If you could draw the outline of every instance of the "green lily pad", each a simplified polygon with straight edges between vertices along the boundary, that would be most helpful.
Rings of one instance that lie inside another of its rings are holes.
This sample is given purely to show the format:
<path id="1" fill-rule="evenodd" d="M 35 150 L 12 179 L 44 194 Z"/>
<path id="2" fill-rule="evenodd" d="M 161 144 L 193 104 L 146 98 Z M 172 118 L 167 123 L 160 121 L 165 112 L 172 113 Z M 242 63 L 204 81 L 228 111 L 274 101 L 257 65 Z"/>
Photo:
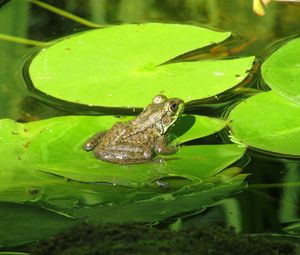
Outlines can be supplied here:
<path id="1" fill-rule="evenodd" d="M 86 182 L 106 182 L 130 186 L 143 185 L 156 179 L 165 176 L 170 176 L 179 175 L 186 178 L 200 178 L 204 177 L 212 171 L 217 172 L 233 162 L 243 155 L 244 150 L 234 145 L 210 146 L 192 146 L 184 147 L 177 153 L 173 155 L 164 157 L 166 163 L 129 165 L 124 166 L 96 160 L 92 153 L 85 152 L 81 148 L 85 140 L 97 131 L 106 130 L 112 126 L 118 119 L 114 117 L 108 116 L 93 117 L 91 116 L 70 116 L 66 117 L 61 117 L 25 124 L 16 123 L 11 120 L 1 120 L 2 126 L 3 137 L 8 143 L 5 148 L 6 151 L 15 151 L 20 150 L 20 154 L 13 154 L 13 161 L 20 161 L 34 165 L 35 169 L 60 175 L 75 180 Z M 226 122 L 221 120 L 199 116 L 183 116 L 173 131 L 178 141 L 182 140 L 183 142 L 213 133 L 219 130 L 225 126 Z M 198 158 L 202 166 L 199 172 L 197 160 L 189 160 Z M 186 168 L 187 161 L 189 161 L 190 169 L 185 171 L 181 171 Z M 198 137 L 196 135 L 196 130 L 201 130 Z M 5 160 L 10 160 L 8 155 Z M 217 158 L 212 161 L 211 157 Z M 9 142 L 11 138 L 14 142 Z M 220 158 L 215 156 L 220 154 Z"/>
<path id="2" fill-rule="evenodd" d="M 166 160 L 164 164 L 157 163 L 149 164 L 125 165 L 118 165 L 94 159 L 93 153 L 87 153 L 80 148 L 84 142 L 89 136 L 97 131 L 105 130 L 109 128 L 116 119 L 108 116 L 102 117 L 63 117 L 55 120 L 35 138 L 31 142 L 27 152 L 27 161 L 34 162 L 38 169 L 49 172 L 75 180 L 86 182 L 106 182 L 130 186 L 143 186 L 155 179 L 165 176 L 169 176 L 178 175 L 187 178 L 201 178 L 208 171 L 217 171 L 222 169 L 236 160 L 243 155 L 244 151 L 238 148 L 234 145 L 228 145 L 228 154 L 224 157 L 217 157 L 214 161 L 210 158 L 220 154 L 219 150 L 222 150 L 222 155 L 224 147 L 210 146 L 193 146 L 184 147 L 177 153 L 173 155 L 162 157 Z M 192 129 L 202 129 L 198 124 L 200 120 L 205 121 L 205 118 L 195 117 L 195 122 L 187 133 L 187 137 L 193 137 L 193 133 Z M 206 119 L 207 122 L 215 123 L 215 119 Z M 200 171 L 197 159 L 203 164 Z M 191 166 L 188 169 L 186 163 Z M 181 137 L 184 139 L 184 133 Z M 211 131 L 211 128 L 206 129 Z"/>
<path id="3" fill-rule="evenodd" d="M 268 85 L 270 87 L 280 95 L 297 104 L 300 104 L 300 89 L 299 85 L 300 81 L 300 38 L 292 40 L 280 48 L 276 51 L 266 60 L 262 66 L 262 74 L 263 78 Z"/>
<path id="4" fill-rule="evenodd" d="M 300 135 L 300 107 L 278 95 L 277 93 L 271 91 L 256 95 L 242 102 L 232 110 L 229 116 L 230 121 L 229 125 L 233 137 L 233 141 L 237 141 L 247 146 L 274 153 L 285 154 L 291 156 L 300 156 L 300 142 L 298 138 Z"/>
<path id="5" fill-rule="evenodd" d="M 185 62 L 161 65 L 165 62 L 179 55 L 226 39 L 231 33 L 218 32 L 207 29 L 189 25 L 149 23 L 136 25 L 122 25 L 88 31 L 68 37 L 41 51 L 38 55 L 34 57 L 29 68 L 29 74 L 35 88 L 48 95 L 68 101 L 83 104 L 113 107 L 117 106 L 132 107 L 143 107 L 146 102 L 150 102 L 154 95 L 162 93 L 169 97 L 180 96 L 184 101 L 188 101 L 213 96 L 235 86 L 247 76 L 247 70 L 251 69 L 254 58 L 253 57 L 216 61 Z"/>
<path id="6" fill-rule="evenodd" d="M 0 211 L 9 212 L 9 217 L 0 217 L 0 229 L 7 229 L 7 222 L 10 221 L 10 227 L 6 232 L 5 238 L 0 238 L 0 246 L 19 245 L 49 236 L 61 230 L 68 228 L 82 219 L 92 222 L 113 222 L 117 223 L 148 222 L 153 222 L 184 213 L 200 211 L 213 204 L 220 199 L 230 195 L 244 187 L 245 174 L 240 174 L 240 170 L 232 168 L 223 170 L 244 155 L 245 149 L 234 144 L 220 145 L 185 146 L 177 153 L 165 158 L 165 162 L 158 164 L 142 164 L 125 166 L 103 162 L 95 159 L 91 153 L 84 152 L 81 148 L 83 141 L 96 131 L 109 128 L 118 118 L 107 116 L 94 117 L 90 116 L 66 116 L 51 119 L 23 124 L 6 119 L 0 121 L 0 154 L 4 157 L 0 157 Z M 220 129 L 226 125 L 224 121 L 198 116 L 183 116 L 180 121 L 187 120 L 187 126 L 173 130 L 176 136 L 184 141 L 190 138 L 194 139 L 196 131 L 205 123 L 207 134 Z M 168 189 L 164 190 L 156 184 L 156 180 L 167 183 Z M 179 127 L 184 124 L 179 121 Z"/>
<path id="7" fill-rule="evenodd" d="M 17 123 L 12 120 L 6 119 L 0 121 L 0 138 L 3 142 L 0 148 L 1 158 L 1 178 L 3 182 L 0 188 L 2 192 L 2 201 L 14 201 L 9 194 L 14 194 L 16 186 L 25 190 L 21 195 L 13 195 L 18 201 L 36 199 L 31 193 L 40 195 L 39 187 L 31 184 L 36 182 L 41 183 L 48 182 L 50 178 L 42 178 L 31 170 L 39 170 L 52 173 L 83 182 L 106 182 L 131 186 L 143 185 L 161 177 L 178 175 L 186 178 L 197 179 L 216 173 L 242 156 L 244 151 L 233 145 L 199 147 L 199 151 L 193 147 L 185 147 L 176 154 L 167 159 L 165 165 L 159 164 L 154 164 L 123 166 L 104 162 L 95 159 L 92 154 L 84 152 L 81 148 L 84 141 L 91 135 L 100 130 L 106 130 L 116 122 L 117 118 L 108 116 L 95 117 L 87 116 L 67 116 L 23 124 Z M 222 128 L 227 122 L 200 116 L 183 116 L 177 126 L 184 127 L 173 130 L 175 135 L 184 141 L 195 138 L 195 131 L 203 128 L 206 132 L 199 132 L 203 135 L 212 133 Z M 195 166 L 185 172 L 181 170 L 187 168 L 184 163 L 176 157 L 193 158 L 190 164 Z M 203 166 L 199 172 L 195 159 L 200 158 Z M 220 155 L 217 160 L 209 159 Z M 12 167 L 18 172 L 11 171 Z M 170 172 L 168 168 L 174 168 Z M 209 162 L 213 162 L 212 167 Z M 184 129 L 187 133 L 183 134 Z"/>
<path id="8" fill-rule="evenodd" d="M 183 115 L 177 122 L 175 126 L 171 128 L 170 133 L 176 136 L 175 142 L 182 143 L 213 134 L 219 131 L 225 127 L 229 123 L 226 121 L 221 119 L 215 118 L 211 118 L 206 116 L 192 115 Z"/>

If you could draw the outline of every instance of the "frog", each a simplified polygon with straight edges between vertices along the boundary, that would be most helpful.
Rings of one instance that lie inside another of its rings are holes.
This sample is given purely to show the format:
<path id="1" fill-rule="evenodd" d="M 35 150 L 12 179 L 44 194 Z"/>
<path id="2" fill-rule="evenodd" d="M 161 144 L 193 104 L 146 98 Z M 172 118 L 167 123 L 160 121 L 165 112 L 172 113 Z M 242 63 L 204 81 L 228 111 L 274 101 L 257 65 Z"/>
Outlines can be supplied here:
<path id="1" fill-rule="evenodd" d="M 92 136 L 83 144 L 82 149 L 88 152 L 93 151 L 95 158 L 112 163 L 123 164 L 130 164 L 156 162 L 154 158 L 158 155 L 167 155 L 176 153 L 178 149 L 179 145 L 169 145 L 169 137 L 168 130 L 175 124 L 182 114 L 184 109 L 184 103 L 182 99 L 178 98 L 167 98 L 165 95 L 159 94 L 154 96 L 151 103 L 143 109 L 143 111 L 133 119 L 126 122 L 117 122 L 107 131 L 98 132 Z"/>

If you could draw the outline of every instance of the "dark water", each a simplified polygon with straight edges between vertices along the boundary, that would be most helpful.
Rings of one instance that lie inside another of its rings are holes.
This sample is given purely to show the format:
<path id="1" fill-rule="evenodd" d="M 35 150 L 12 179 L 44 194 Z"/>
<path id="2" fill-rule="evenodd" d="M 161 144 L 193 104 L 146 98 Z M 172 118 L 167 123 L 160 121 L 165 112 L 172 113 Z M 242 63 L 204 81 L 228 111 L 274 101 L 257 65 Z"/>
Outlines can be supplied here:
<path id="1" fill-rule="evenodd" d="M 111 0 L 93 1 L 47 0 L 46 2 L 54 5 L 62 9 L 103 25 L 142 22 L 167 22 L 184 23 L 214 28 L 218 30 L 231 31 L 241 36 L 246 41 L 256 40 L 237 53 L 241 56 L 256 55 L 259 63 L 284 42 L 300 34 L 300 4 L 292 3 L 271 3 L 264 17 L 258 17 L 252 11 L 252 1 L 236 0 L 229 1 L 217 0 L 213 1 L 189 0 L 176 1 L 172 0 Z M 234 226 L 239 232 L 252 233 L 281 232 L 282 228 L 289 223 L 299 221 L 299 184 L 292 187 L 279 185 L 289 182 L 299 183 L 300 161 L 269 155 L 249 149 L 244 161 L 244 172 L 251 173 L 247 180 L 250 187 L 242 193 L 222 201 L 200 215 L 186 219 L 188 225 L 197 222 L 216 222 L 227 223 Z M 34 52 L 34 48 L 10 42 L 0 41 L 0 118 L 10 118 L 24 122 L 62 115 L 75 114 L 131 114 L 130 110 L 117 110 L 98 108 L 80 107 L 55 100 L 51 100 L 30 90 L 23 75 L 24 67 Z M 84 26 L 24 1 L 1 1 L 0 18 L 0 33 L 8 34 L 42 41 L 46 41 L 87 29 Z M 229 93 L 222 94 L 221 101 L 217 103 L 213 99 L 188 105 L 187 112 L 212 116 L 220 116 L 229 111 L 228 107 L 249 94 L 245 93 L 233 94 Z M 259 69 L 245 87 L 267 89 L 261 80 Z M 197 141 L 199 143 L 222 143 L 222 134 Z"/>

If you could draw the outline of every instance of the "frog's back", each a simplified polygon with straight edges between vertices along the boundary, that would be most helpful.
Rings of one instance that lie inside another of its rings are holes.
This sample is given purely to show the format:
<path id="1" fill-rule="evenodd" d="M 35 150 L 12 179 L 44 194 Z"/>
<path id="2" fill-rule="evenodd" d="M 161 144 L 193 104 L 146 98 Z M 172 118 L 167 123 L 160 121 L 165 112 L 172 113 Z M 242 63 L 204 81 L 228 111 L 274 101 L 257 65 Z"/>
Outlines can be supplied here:
<path id="1" fill-rule="evenodd" d="M 146 145 L 151 147 L 151 145 L 154 141 L 156 136 L 156 131 L 154 127 L 149 127 L 144 130 L 141 130 L 139 126 L 133 125 L 130 123 L 118 122 L 113 125 L 111 129 L 106 132 L 101 141 L 101 145 L 107 146 L 119 144 L 135 144 Z"/>

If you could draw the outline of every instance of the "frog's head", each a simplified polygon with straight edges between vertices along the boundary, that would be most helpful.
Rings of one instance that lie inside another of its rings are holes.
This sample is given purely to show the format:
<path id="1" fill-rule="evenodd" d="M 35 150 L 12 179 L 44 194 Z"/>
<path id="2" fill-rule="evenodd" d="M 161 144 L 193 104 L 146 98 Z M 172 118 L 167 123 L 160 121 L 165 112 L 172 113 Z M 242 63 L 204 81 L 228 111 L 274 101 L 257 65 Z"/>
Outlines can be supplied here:
<path id="1" fill-rule="evenodd" d="M 161 135 L 166 133 L 171 126 L 176 122 L 181 115 L 184 109 L 184 101 L 178 98 L 169 98 L 169 100 L 166 96 L 162 95 L 158 95 L 153 98 L 152 104 L 155 104 L 160 107 L 158 107 L 159 111 L 161 111 L 160 117 L 157 121 L 156 123 L 156 127 L 158 131 Z"/>

